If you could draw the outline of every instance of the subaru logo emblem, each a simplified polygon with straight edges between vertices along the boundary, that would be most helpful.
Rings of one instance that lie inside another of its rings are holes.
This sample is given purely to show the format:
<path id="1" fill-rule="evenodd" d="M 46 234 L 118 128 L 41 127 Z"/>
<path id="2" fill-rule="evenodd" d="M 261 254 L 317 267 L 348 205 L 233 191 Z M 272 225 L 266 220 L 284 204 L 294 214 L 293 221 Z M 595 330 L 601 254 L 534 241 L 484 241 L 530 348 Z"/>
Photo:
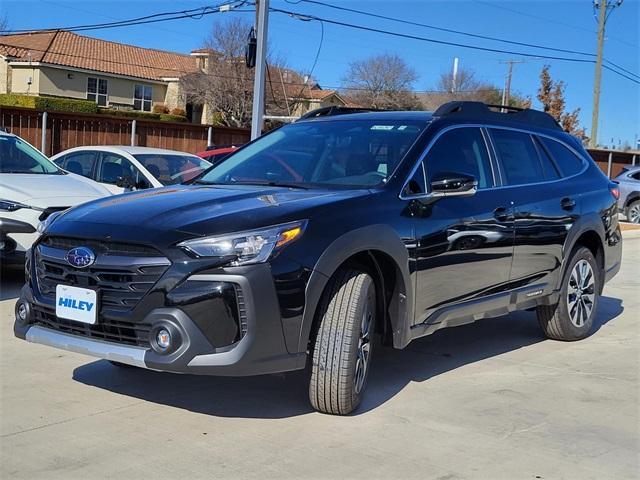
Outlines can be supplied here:
<path id="1" fill-rule="evenodd" d="M 95 255 L 92 250 L 86 247 L 80 246 L 72 249 L 67 252 L 65 258 L 68 263 L 74 267 L 79 268 L 84 268 L 89 266 L 93 264 L 96 259 Z"/>

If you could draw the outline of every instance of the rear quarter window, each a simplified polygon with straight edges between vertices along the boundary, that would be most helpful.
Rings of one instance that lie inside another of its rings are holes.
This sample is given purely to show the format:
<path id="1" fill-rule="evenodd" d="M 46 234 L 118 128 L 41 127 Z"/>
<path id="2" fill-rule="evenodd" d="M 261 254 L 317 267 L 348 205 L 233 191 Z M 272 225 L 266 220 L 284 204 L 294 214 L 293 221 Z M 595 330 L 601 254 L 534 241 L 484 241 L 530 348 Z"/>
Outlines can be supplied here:
<path id="1" fill-rule="evenodd" d="M 553 159 L 558 167 L 563 177 L 566 177 L 574 175 L 580 172 L 583 167 L 583 161 L 576 154 L 559 142 L 546 137 L 539 137 L 542 144 Z"/>

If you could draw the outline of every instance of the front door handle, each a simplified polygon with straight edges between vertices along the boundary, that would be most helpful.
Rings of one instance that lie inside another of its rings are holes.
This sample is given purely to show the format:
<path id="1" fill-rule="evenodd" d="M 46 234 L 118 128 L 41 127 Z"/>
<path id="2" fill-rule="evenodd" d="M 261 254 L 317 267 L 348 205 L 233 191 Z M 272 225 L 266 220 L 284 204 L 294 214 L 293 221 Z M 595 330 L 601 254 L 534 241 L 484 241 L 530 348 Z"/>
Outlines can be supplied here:
<path id="1" fill-rule="evenodd" d="M 563 198 L 561 201 L 561 205 L 562 209 L 569 211 L 573 210 L 575 208 L 576 204 L 575 200 L 572 199 L 567 197 L 568 198 Z"/>
<path id="2" fill-rule="evenodd" d="M 495 218 L 499 221 L 507 221 L 509 218 L 509 210 L 505 207 L 497 207 L 493 212 L 494 218 Z"/>

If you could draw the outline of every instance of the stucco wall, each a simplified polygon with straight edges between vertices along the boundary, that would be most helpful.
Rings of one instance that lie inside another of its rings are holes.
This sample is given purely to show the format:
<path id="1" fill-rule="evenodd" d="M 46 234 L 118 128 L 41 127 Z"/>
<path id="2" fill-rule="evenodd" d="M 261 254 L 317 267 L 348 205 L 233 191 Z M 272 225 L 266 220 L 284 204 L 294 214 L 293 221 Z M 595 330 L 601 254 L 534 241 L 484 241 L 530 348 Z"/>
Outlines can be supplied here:
<path id="1" fill-rule="evenodd" d="M 31 75 L 33 79 L 30 91 L 31 94 L 50 95 L 69 98 L 86 99 L 87 91 L 87 80 L 90 77 L 107 79 L 107 88 L 108 102 L 129 105 L 133 106 L 134 88 L 136 84 L 153 86 L 153 103 L 164 103 L 166 93 L 166 85 L 114 77 L 46 67 L 41 67 L 34 69 L 26 67 L 14 67 L 12 74 L 12 90 L 16 93 L 26 93 L 26 78 Z"/>
<path id="2" fill-rule="evenodd" d="M 8 69 L 7 64 L 1 56 L 0 59 L 0 94 L 3 94 L 8 93 L 7 90 L 7 77 Z"/>
<path id="3" fill-rule="evenodd" d="M 12 67 L 11 78 L 11 93 L 25 94 L 28 93 L 37 95 L 39 91 L 39 69 L 26 67 Z M 31 85 L 28 84 L 30 78 L 31 80 Z"/>

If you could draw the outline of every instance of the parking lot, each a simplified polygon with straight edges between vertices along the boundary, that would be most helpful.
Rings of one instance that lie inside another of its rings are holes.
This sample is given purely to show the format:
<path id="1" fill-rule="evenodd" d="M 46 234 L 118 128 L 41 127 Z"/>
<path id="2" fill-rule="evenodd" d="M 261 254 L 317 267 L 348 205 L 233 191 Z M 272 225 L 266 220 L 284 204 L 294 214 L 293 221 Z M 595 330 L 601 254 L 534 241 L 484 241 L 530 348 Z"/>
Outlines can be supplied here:
<path id="1" fill-rule="evenodd" d="M 639 470 L 640 302 L 640 237 L 626 239 L 622 271 L 605 289 L 594 335 L 578 344 L 544 340 L 532 312 L 522 312 L 440 332 L 412 343 L 406 350 L 377 349 L 365 404 L 351 417 L 333 417 L 313 412 L 308 404 L 305 372 L 249 378 L 224 378 L 183 376 L 133 369 L 120 370 L 105 361 L 20 341 L 12 337 L 13 309 L 20 282 L 18 272 L 3 279 L 1 297 L 1 478 L 10 478 L 170 478 L 363 478 L 612 479 L 637 478 Z"/>

